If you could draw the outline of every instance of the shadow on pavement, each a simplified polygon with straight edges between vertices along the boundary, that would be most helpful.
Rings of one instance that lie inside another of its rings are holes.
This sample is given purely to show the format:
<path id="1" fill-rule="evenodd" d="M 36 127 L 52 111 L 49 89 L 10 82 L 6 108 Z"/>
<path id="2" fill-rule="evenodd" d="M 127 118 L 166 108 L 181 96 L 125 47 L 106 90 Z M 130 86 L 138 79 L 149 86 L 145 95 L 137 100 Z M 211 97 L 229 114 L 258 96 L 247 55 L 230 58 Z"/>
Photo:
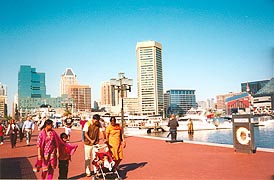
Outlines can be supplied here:
<path id="1" fill-rule="evenodd" d="M 33 171 L 32 170 L 32 166 L 28 159 L 24 157 L 19 157 L 21 158 L 8 158 L 0 159 L 0 168 L 1 166 L 0 175 L 0 179 L 37 179 Z"/>
<path id="2" fill-rule="evenodd" d="M 86 177 L 86 173 L 82 173 L 82 174 L 68 178 L 71 179 L 80 179 Z"/>
<path id="3" fill-rule="evenodd" d="M 148 162 L 143 162 L 139 163 L 135 163 L 123 164 L 119 166 L 119 173 L 120 177 L 124 179 L 127 178 L 127 173 L 130 171 L 132 171 L 138 168 L 140 168 L 144 167 L 147 163 Z"/>

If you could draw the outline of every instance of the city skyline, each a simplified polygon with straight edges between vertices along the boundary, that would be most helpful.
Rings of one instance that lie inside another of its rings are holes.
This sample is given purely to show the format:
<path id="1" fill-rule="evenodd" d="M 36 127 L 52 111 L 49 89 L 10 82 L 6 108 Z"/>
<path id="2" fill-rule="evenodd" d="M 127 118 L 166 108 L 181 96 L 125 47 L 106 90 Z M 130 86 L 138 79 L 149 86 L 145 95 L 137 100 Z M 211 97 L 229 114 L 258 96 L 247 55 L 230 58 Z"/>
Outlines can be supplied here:
<path id="1" fill-rule="evenodd" d="M 45 72 L 47 93 L 54 97 L 59 96 L 59 84 L 61 76 L 66 68 L 72 68 L 77 76 L 79 83 L 89 85 L 92 89 L 92 100 L 100 99 L 100 83 L 116 77 L 118 72 L 124 72 L 126 77 L 134 80 L 133 91 L 129 96 L 137 97 L 137 75 L 136 44 L 143 41 L 152 40 L 162 44 L 163 76 L 164 92 L 170 89 L 195 89 L 197 101 L 217 97 L 215 95 L 241 91 L 241 82 L 254 81 L 269 79 L 273 76 L 272 54 L 274 45 L 274 32 L 273 28 L 274 16 L 274 1 L 265 1 L 255 0 L 248 3 L 242 0 L 223 1 L 211 0 L 206 2 L 202 1 L 137 1 L 52 1 L 40 2 L 32 1 L 24 2 L 3 0 L 0 7 L 0 52 L 1 56 L 0 75 L 0 83 L 7 85 L 9 104 L 13 101 L 13 97 L 17 91 L 17 76 L 21 65 L 29 65 L 36 68 L 37 72 Z"/>

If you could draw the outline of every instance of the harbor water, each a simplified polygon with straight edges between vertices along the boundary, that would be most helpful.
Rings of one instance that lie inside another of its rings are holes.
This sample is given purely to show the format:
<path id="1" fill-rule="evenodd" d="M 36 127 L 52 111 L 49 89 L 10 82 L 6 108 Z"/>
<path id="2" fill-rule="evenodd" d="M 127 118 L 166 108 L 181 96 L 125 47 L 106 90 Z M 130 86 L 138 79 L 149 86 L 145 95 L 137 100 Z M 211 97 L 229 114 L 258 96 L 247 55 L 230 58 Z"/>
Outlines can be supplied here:
<path id="1" fill-rule="evenodd" d="M 181 131 L 177 132 L 177 139 L 180 140 L 184 140 L 201 142 L 205 142 L 223 144 L 233 145 L 233 130 L 231 129 L 220 129 L 216 130 L 205 130 L 195 131 L 193 136 L 189 136 L 187 132 L 185 131 Z M 255 145 L 256 147 L 265 148 L 269 148 L 274 149 L 274 124 L 270 124 L 266 126 L 262 126 L 254 127 L 254 139 Z M 144 136 L 150 136 L 159 137 L 165 139 L 167 139 L 168 132 L 159 132 L 153 133 L 153 132 L 149 134 L 145 133 L 141 134 Z"/>

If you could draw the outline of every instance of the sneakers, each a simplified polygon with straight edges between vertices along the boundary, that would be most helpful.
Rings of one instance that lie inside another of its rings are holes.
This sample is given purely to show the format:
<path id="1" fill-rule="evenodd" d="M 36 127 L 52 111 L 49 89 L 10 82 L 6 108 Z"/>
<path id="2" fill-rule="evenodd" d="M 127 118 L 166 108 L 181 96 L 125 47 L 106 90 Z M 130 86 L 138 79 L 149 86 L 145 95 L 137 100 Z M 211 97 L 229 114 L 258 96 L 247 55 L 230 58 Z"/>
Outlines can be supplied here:
<path id="1" fill-rule="evenodd" d="M 5 143 L 1 142 L 0 144 L 3 145 Z"/>
<path id="2" fill-rule="evenodd" d="M 91 177 L 91 174 L 86 174 L 86 177 Z"/>

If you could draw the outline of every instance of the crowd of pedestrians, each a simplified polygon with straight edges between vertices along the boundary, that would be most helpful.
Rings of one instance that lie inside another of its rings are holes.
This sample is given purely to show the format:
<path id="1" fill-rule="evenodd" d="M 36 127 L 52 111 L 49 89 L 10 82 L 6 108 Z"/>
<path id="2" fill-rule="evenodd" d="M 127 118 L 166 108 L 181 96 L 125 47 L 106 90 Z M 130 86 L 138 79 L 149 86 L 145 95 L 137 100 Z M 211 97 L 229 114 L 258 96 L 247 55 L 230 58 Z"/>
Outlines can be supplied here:
<path id="1" fill-rule="evenodd" d="M 59 136 L 54 129 L 54 127 L 58 128 L 58 126 L 54 126 L 54 122 L 46 117 L 42 118 L 36 122 L 32 119 L 32 116 L 22 117 L 17 121 L 10 119 L 6 125 L 0 119 L 0 144 L 4 144 L 4 135 L 9 136 L 11 145 L 11 148 L 16 148 L 17 137 L 19 137 L 21 143 L 25 138 L 26 146 L 30 146 L 33 132 L 37 130 L 38 134 L 36 145 L 37 147 L 37 158 L 36 162 L 33 166 L 33 172 L 41 172 L 41 179 L 53 179 L 54 170 L 58 167 L 59 169 L 59 174 L 58 179 L 68 179 L 69 162 L 71 158 L 78 146 L 70 143 L 70 137 L 73 136 L 71 129 L 74 124 L 74 120 L 71 114 L 68 115 L 63 117 L 62 124 L 65 130 Z M 115 117 L 111 117 L 109 123 L 106 123 L 97 113 L 91 118 L 88 119 L 84 116 L 80 119 L 79 123 L 82 133 L 81 139 L 84 146 L 85 169 L 84 170 L 87 177 L 94 176 L 97 172 L 97 168 L 93 163 L 96 153 L 96 146 L 99 144 L 105 144 L 109 149 L 112 157 L 114 161 L 112 166 L 108 168 L 117 170 L 120 163 L 123 158 L 123 148 L 125 148 L 125 139 L 123 135 L 122 127 L 116 123 Z M 106 124 L 110 124 L 107 127 Z"/>

